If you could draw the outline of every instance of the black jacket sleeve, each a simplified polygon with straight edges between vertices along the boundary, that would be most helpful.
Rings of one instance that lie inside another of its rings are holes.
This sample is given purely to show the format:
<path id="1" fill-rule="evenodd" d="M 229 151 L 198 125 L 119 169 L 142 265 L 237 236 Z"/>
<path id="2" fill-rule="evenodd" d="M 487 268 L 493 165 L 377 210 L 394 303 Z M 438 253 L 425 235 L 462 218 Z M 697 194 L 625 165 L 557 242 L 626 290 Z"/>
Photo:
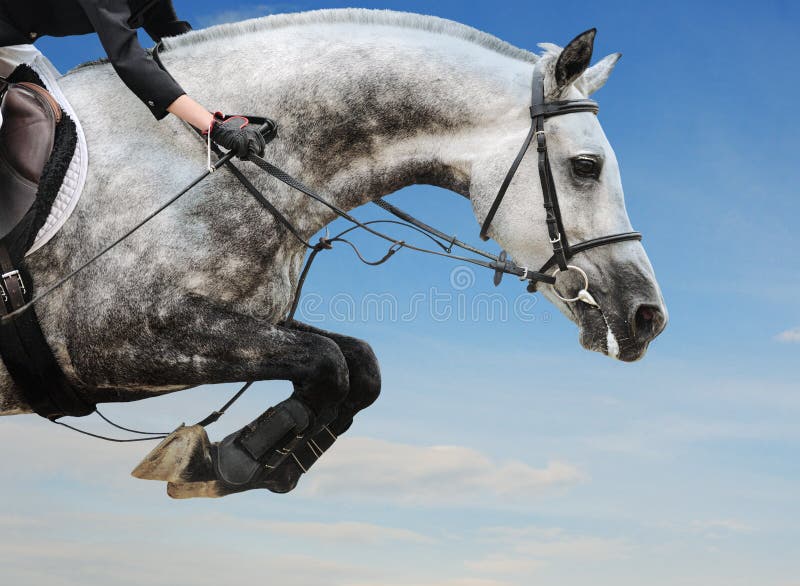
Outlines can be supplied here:
<path id="1" fill-rule="evenodd" d="M 130 27 L 128 20 L 132 17 L 127 0 L 78 0 L 97 33 L 113 67 L 125 84 L 145 103 L 156 118 L 161 119 L 167 115 L 166 108 L 185 93 L 169 74 L 162 70 L 139 44 L 136 30 Z"/>
<path id="2" fill-rule="evenodd" d="M 188 32 L 192 29 L 188 22 L 179 20 L 177 16 L 171 0 L 160 0 L 147 10 L 142 13 L 140 18 L 136 19 L 137 14 L 128 23 L 134 28 L 142 27 L 152 39 L 158 42 L 165 37 L 176 36 Z M 140 20 L 141 24 L 134 22 Z"/>

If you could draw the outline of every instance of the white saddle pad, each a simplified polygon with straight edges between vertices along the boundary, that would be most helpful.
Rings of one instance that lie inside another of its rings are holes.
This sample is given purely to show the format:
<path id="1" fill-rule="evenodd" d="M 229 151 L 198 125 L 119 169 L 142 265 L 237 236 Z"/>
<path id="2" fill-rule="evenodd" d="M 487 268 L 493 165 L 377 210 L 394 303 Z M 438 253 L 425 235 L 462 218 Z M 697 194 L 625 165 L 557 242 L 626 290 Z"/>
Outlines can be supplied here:
<path id="1" fill-rule="evenodd" d="M 58 85 L 58 79 L 61 75 L 51 62 L 35 49 L 24 61 L 39 75 L 46 87 L 59 103 L 64 111 L 75 123 L 77 135 L 77 145 L 64 179 L 52 206 L 50 213 L 45 223 L 38 233 L 33 245 L 27 252 L 26 256 L 31 254 L 48 242 L 61 228 L 74 210 L 78 202 L 86 180 L 88 169 L 88 150 L 85 137 L 79 120 L 71 105 L 61 91 Z"/>

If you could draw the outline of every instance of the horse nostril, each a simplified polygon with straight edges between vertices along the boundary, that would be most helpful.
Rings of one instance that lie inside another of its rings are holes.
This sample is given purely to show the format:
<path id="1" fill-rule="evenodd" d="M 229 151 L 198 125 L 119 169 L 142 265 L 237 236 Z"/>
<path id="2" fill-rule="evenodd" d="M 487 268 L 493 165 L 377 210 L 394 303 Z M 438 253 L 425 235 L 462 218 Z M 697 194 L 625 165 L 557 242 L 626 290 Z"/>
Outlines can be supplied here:
<path id="1" fill-rule="evenodd" d="M 633 322 L 633 334 L 636 336 L 653 338 L 661 332 L 665 325 L 665 321 L 663 313 L 657 306 L 649 305 L 640 305 L 636 310 Z"/>

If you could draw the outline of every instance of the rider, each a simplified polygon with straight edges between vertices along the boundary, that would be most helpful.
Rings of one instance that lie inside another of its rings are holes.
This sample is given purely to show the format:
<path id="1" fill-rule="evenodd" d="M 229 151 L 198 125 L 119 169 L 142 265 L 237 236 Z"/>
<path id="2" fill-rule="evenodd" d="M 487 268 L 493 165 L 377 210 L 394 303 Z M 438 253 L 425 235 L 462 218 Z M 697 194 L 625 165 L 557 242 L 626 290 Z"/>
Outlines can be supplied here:
<path id="1" fill-rule="evenodd" d="M 192 29 L 187 22 L 178 20 L 171 0 L 0 0 L 0 68 L 20 63 L 19 55 L 37 53 L 30 44 L 42 36 L 58 36 L 79 35 L 96 32 L 114 69 L 125 84 L 149 109 L 158 121 L 170 112 L 203 132 L 210 132 L 213 141 L 245 158 L 250 154 L 263 155 L 265 141 L 255 126 L 240 127 L 240 123 L 226 125 L 217 117 L 185 93 L 173 78 L 159 67 L 138 41 L 137 28 L 143 28 L 155 40 L 184 33 Z M 8 75 L 10 71 L 0 69 L 0 75 Z"/>

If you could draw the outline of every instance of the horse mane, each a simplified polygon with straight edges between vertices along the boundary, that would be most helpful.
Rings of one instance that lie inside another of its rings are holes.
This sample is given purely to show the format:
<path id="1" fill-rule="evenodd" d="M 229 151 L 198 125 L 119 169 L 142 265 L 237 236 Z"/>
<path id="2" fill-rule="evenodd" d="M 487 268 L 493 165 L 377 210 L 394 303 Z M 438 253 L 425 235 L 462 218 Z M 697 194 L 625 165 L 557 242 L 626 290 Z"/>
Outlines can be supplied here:
<path id="1" fill-rule="evenodd" d="M 169 50 L 200 44 L 209 41 L 233 38 L 247 34 L 292 27 L 319 24 L 352 24 L 395 27 L 413 29 L 449 36 L 468 41 L 506 56 L 527 62 L 535 63 L 540 58 L 536 54 L 514 46 L 492 35 L 457 22 L 433 16 L 387 10 L 351 9 L 326 9 L 294 13 L 270 15 L 245 21 L 218 25 L 162 40 L 164 49 Z"/>

